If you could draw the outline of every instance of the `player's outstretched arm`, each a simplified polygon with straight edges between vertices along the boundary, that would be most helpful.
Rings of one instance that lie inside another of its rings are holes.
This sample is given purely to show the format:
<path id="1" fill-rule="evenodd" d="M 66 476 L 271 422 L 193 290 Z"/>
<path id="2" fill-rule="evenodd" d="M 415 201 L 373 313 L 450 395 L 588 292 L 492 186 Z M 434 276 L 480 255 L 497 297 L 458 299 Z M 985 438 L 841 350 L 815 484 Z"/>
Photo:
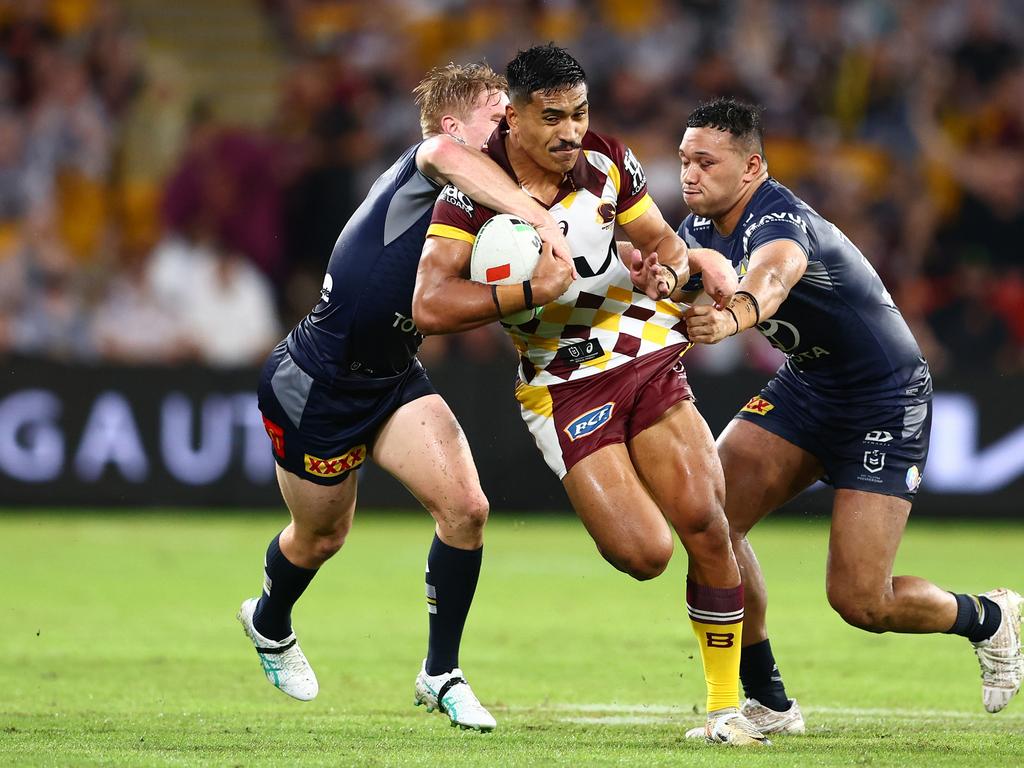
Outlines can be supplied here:
<path id="1" fill-rule="evenodd" d="M 700 273 L 702 277 L 703 290 L 712 298 L 719 309 L 726 306 L 731 300 L 738 287 L 738 280 L 735 269 L 730 260 L 721 253 L 713 249 L 707 248 L 690 248 L 688 252 L 690 271 L 691 275 Z M 692 300 L 693 296 L 682 296 L 683 301 L 688 298 Z"/>
<path id="2" fill-rule="evenodd" d="M 530 282 L 532 303 L 527 307 L 528 295 L 521 284 L 493 286 L 468 280 L 471 245 L 466 241 L 436 236 L 428 236 L 420 259 L 412 304 L 413 319 L 419 331 L 427 335 L 466 331 L 486 324 L 505 316 L 552 301 L 564 292 L 573 279 L 570 269 L 565 262 L 553 256 L 551 245 L 546 242 Z"/>
<path id="3" fill-rule="evenodd" d="M 730 304 L 723 309 L 706 305 L 690 307 L 684 314 L 687 325 L 687 334 L 692 342 L 713 344 L 772 317 L 803 275 L 807 266 L 807 256 L 795 242 L 788 240 L 776 240 L 757 248 L 751 255 L 746 273 Z"/>
<path id="4" fill-rule="evenodd" d="M 447 135 L 436 135 L 424 141 L 417 152 L 416 161 L 420 171 L 440 184 L 453 184 L 473 200 L 500 213 L 513 214 L 533 224 L 544 242 L 550 243 L 555 257 L 561 259 L 574 269 L 570 248 L 558 224 L 547 210 L 515 184 L 511 177 L 485 154 Z"/>
<path id="5" fill-rule="evenodd" d="M 622 226 L 635 249 L 618 248 L 619 254 L 630 272 L 634 285 L 645 292 L 648 297 L 655 300 L 667 298 L 689 279 L 689 264 L 686 245 L 665 221 L 656 205 L 652 204 L 642 215 Z"/>

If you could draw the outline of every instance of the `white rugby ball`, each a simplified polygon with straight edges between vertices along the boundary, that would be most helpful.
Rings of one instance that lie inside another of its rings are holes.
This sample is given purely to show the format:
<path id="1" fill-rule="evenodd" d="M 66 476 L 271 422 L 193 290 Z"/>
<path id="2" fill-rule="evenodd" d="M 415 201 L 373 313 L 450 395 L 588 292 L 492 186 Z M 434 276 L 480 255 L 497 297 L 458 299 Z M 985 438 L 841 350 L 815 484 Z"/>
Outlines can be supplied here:
<path id="1" fill-rule="evenodd" d="M 486 221 L 478 232 L 472 248 L 470 268 L 472 281 L 500 285 L 519 284 L 531 278 L 542 251 L 542 241 L 534 227 L 519 217 L 507 214 L 498 214 Z M 511 314 L 502 318 L 504 322 L 514 325 L 526 323 L 535 316 L 535 308 Z"/>

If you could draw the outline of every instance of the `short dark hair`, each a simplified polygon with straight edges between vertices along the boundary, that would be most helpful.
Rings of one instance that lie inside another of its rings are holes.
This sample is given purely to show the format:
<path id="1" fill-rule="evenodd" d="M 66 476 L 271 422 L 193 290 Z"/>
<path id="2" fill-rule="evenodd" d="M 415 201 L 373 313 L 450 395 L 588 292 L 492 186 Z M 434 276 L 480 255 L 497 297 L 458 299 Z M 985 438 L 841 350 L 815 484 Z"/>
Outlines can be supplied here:
<path id="1" fill-rule="evenodd" d="M 699 128 L 708 127 L 728 132 L 764 156 L 763 130 L 761 117 L 762 107 L 729 98 L 720 97 L 700 104 L 689 115 L 686 122 L 687 128 Z"/>
<path id="2" fill-rule="evenodd" d="M 529 102 L 534 92 L 539 91 L 549 94 L 573 88 L 586 81 L 586 75 L 581 65 L 568 51 L 551 43 L 519 51 L 515 58 L 508 63 L 506 70 L 510 100 L 521 104 Z"/>

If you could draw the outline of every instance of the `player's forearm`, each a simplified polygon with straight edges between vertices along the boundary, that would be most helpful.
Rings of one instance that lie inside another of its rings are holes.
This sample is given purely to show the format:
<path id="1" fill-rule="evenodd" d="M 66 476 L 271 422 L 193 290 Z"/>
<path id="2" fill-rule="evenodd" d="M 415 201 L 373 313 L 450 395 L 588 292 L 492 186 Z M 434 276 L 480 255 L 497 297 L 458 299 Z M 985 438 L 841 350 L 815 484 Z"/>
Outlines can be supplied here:
<path id="1" fill-rule="evenodd" d="M 804 252 L 791 241 L 779 240 L 755 249 L 750 258 L 747 270 L 736 293 L 736 299 L 730 306 L 736 316 L 741 331 L 772 317 L 789 295 L 790 291 L 799 281 L 805 272 L 808 262 Z"/>
<path id="2" fill-rule="evenodd" d="M 658 253 L 658 263 L 669 268 L 676 276 L 675 284 L 669 283 L 670 298 L 676 298 L 679 294 L 679 290 L 689 279 L 692 269 L 690 260 L 688 256 L 690 252 L 686 245 L 671 229 L 666 227 L 666 233 L 651 242 L 637 246 L 645 257 L 651 253 Z"/>
<path id="3" fill-rule="evenodd" d="M 690 273 L 692 275 L 703 273 L 705 269 L 711 261 L 726 259 L 721 253 L 713 249 L 707 248 L 689 248 L 687 254 Z"/>
<path id="4" fill-rule="evenodd" d="M 678 274 L 681 285 L 689 279 L 691 270 L 688 258 L 689 250 L 686 245 L 675 233 L 669 229 L 664 235 L 653 242 L 638 246 L 644 256 L 655 251 L 658 255 L 659 264 L 670 267 Z"/>
<path id="5" fill-rule="evenodd" d="M 439 175 L 458 188 L 472 200 L 498 212 L 515 215 L 534 225 L 556 226 L 555 222 L 549 211 L 523 191 L 508 174 L 484 153 L 469 146 L 452 141 L 440 145 L 429 155 L 429 159 Z"/>
<path id="6" fill-rule="evenodd" d="M 419 331 L 425 335 L 449 334 L 470 330 L 493 322 L 501 317 L 526 309 L 527 305 L 525 292 L 522 284 L 492 286 L 452 276 L 446 276 L 429 286 L 417 285 L 413 301 L 413 319 Z"/>
<path id="7" fill-rule="evenodd" d="M 789 289 L 785 284 L 781 275 L 771 268 L 761 267 L 750 271 L 744 276 L 729 308 L 736 318 L 739 331 L 752 327 L 772 317 L 789 294 Z"/>

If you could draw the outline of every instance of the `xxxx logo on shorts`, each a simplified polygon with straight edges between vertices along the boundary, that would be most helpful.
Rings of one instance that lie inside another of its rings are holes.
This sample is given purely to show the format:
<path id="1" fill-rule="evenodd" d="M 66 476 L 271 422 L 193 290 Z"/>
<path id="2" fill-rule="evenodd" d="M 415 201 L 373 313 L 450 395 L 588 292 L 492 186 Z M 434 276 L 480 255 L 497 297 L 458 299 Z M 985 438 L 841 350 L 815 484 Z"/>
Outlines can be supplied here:
<path id="1" fill-rule="evenodd" d="M 760 396 L 756 396 L 751 398 L 745 406 L 741 410 L 741 412 L 750 412 L 759 415 L 763 415 L 774 408 L 775 406 Z"/>
<path id="2" fill-rule="evenodd" d="M 308 473 L 322 477 L 333 477 L 357 467 L 364 462 L 366 455 L 366 445 L 360 445 L 355 447 L 338 457 L 324 459 L 305 454 L 305 468 Z"/>

